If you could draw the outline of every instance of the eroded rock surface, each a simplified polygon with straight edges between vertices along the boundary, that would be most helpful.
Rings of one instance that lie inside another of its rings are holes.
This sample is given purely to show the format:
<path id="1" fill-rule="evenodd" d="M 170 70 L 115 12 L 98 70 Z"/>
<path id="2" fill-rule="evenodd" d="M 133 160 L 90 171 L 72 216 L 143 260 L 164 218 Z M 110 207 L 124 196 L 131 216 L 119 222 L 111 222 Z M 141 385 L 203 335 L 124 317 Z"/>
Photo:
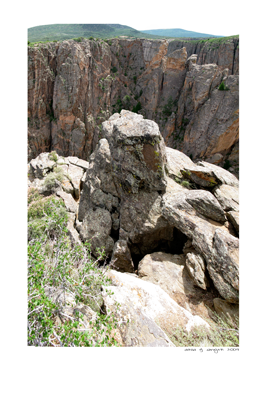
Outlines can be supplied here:
<path id="1" fill-rule="evenodd" d="M 113 285 L 108 288 L 114 293 L 111 297 L 103 295 L 106 308 L 114 312 L 118 319 L 123 321 L 123 325 L 120 330 L 122 338 L 126 346 L 151 346 L 164 347 L 171 346 L 172 344 L 165 333 L 172 334 L 176 327 L 181 326 L 190 331 L 193 327 L 202 325 L 209 330 L 209 325 L 203 319 L 198 316 L 194 316 L 188 311 L 176 303 L 163 289 L 158 286 L 127 274 L 123 274 L 119 272 L 110 270 L 107 275 L 111 278 Z M 120 310 L 116 307 L 115 301 L 121 305 Z M 129 324 L 126 323 L 129 319 Z"/>
<path id="2" fill-rule="evenodd" d="M 194 159 L 201 158 L 212 161 L 215 154 L 221 154 L 221 158 L 215 161 L 221 166 L 228 162 L 234 173 L 238 175 L 238 108 L 239 38 L 227 38 L 223 41 L 213 42 L 200 40 L 195 44 L 191 41 L 135 39 L 88 40 L 84 38 L 80 43 L 70 39 L 57 43 L 36 44 L 28 47 L 28 136 L 29 160 L 36 157 L 41 153 L 54 150 L 60 155 L 77 157 L 86 160 L 96 146 L 101 137 L 102 123 L 115 113 L 123 109 L 134 110 L 146 118 L 157 122 L 167 145 L 184 152 Z M 217 90 L 223 81 L 227 90 Z"/>
<path id="3" fill-rule="evenodd" d="M 208 318 L 215 307 L 214 299 L 218 298 L 234 309 L 239 302 L 239 246 L 238 179 L 232 174 L 219 166 L 203 162 L 195 163 L 183 153 L 165 147 L 164 141 L 157 124 L 135 113 L 123 110 L 120 114 L 116 113 L 102 125 L 102 136 L 88 162 L 72 156 L 64 157 L 46 153 L 40 155 L 29 163 L 29 188 L 34 188 L 45 195 L 52 193 L 63 199 L 70 216 L 68 225 L 70 238 L 73 245 L 81 240 L 90 242 L 93 256 L 98 256 L 97 248 L 104 247 L 108 261 L 113 261 L 109 275 L 112 280 L 113 298 L 104 293 L 104 311 L 112 310 L 120 323 L 117 336 L 121 345 L 130 346 L 172 346 L 169 337 L 178 324 L 188 331 L 197 323 L 207 326 L 202 318 Z M 121 304 L 120 311 L 116 307 L 115 300 Z M 129 324 L 125 315 L 129 317 L 133 324 Z"/>

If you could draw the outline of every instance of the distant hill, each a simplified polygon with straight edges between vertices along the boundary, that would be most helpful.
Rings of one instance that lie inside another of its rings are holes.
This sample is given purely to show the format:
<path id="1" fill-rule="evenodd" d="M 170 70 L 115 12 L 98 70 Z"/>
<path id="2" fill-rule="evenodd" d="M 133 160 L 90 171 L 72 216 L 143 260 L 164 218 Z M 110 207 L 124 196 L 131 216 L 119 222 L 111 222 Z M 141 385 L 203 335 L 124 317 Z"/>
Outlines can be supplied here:
<path id="1" fill-rule="evenodd" d="M 110 38 L 122 36 L 143 38 L 159 39 L 168 37 L 164 36 L 155 35 L 144 33 L 133 28 L 125 25 L 115 24 L 53 24 L 51 25 L 45 25 L 33 27 L 28 29 L 28 41 L 33 42 L 41 41 L 64 40 L 76 38 L 81 37 L 90 38 L 88 37 L 101 38 Z"/>
<path id="2" fill-rule="evenodd" d="M 220 37 L 224 37 L 222 36 L 218 36 L 209 34 L 205 34 L 192 31 L 188 31 L 183 29 L 155 29 L 153 30 L 142 30 L 141 32 L 148 34 L 160 36 L 172 37 L 181 38 L 197 38 Z"/>

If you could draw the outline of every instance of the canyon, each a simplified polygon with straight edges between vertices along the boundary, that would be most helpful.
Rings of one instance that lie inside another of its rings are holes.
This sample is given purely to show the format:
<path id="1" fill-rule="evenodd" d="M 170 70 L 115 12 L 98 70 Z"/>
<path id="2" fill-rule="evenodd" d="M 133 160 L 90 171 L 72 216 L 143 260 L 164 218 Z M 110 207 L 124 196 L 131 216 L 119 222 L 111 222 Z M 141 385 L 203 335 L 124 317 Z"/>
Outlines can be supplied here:
<path id="1" fill-rule="evenodd" d="M 60 155 L 77 157 L 86 160 L 94 150 L 101 136 L 103 122 L 116 112 L 126 109 L 140 114 L 158 124 L 166 146 L 180 150 L 195 161 L 202 160 L 229 168 L 238 177 L 239 167 L 239 38 L 233 38 L 192 41 L 169 40 L 128 39 L 92 40 L 84 39 L 80 41 L 72 40 L 33 45 L 28 47 L 28 157 L 29 161 L 43 152 L 55 150 Z"/>

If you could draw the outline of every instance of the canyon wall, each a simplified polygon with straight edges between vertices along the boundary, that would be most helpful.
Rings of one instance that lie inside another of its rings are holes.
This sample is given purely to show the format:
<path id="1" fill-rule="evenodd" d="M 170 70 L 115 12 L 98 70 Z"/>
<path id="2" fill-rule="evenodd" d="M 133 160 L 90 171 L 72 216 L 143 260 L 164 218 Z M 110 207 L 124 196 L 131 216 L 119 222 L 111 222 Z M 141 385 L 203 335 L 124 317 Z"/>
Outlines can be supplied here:
<path id="1" fill-rule="evenodd" d="M 102 133 L 102 123 L 115 113 L 125 109 L 142 114 L 145 118 L 154 120 L 158 124 L 166 145 L 182 151 L 195 160 L 204 160 L 221 165 L 231 166 L 233 173 L 238 174 L 238 105 L 239 39 L 232 38 L 224 41 L 189 41 L 132 39 L 90 40 L 84 39 L 80 42 L 72 40 L 56 43 L 36 44 L 28 49 L 28 156 L 30 160 L 43 152 L 56 150 L 59 155 L 74 156 L 87 160 L 101 137 Z M 225 90 L 218 90 L 222 83 Z"/>

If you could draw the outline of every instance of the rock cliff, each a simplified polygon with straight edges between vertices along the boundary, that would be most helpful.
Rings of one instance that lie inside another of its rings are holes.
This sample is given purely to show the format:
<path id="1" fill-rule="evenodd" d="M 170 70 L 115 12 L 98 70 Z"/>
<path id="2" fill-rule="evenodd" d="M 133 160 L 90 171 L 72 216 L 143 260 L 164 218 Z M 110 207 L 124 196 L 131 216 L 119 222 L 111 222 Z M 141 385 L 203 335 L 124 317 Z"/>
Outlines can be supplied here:
<path id="1" fill-rule="evenodd" d="M 80 42 L 70 40 L 59 43 L 38 44 L 28 48 L 28 147 L 29 161 L 43 152 L 55 150 L 61 155 L 78 157 L 86 160 L 95 148 L 102 135 L 102 123 L 115 113 L 124 109 L 136 112 L 157 123 L 167 146 L 181 150 L 194 160 L 204 160 L 223 166 L 232 168 L 232 172 L 238 175 L 238 73 L 239 69 L 238 56 L 238 39 L 232 38 L 222 41 L 199 41 L 195 43 L 191 41 L 132 39 L 90 40 L 85 39 Z"/>
<path id="2" fill-rule="evenodd" d="M 238 180 L 233 174 L 218 166 L 202 161 L 195 163 L 186 155 L 175 149 L 167 147 L 156 123 L 130 111 L 121 110 L 102 124 L 101 139 L 87 162 L 73 156 L 53 158 L 46 152 L 29 162 L 29 188 L 34 188 L 46 196 L 52 193 L 64 200 L 69 215 L 68 234 L 73 245 L 83 241 L 90 242 L 92 254 L 97 257 L 97 247 L 104 247 L 112 268 L 107 274 L 112 282 L 113 297 L 108 297 L 107 291 L 103 291 L 104 312 L 113 312 L 118 320 L 127 321 L 118 328 L 118 343 L 125 346 L 174 346 L 169 339 L 177 325 L 190 332 L 193 326 L 210 327 L 204 319 L 212 321 L 212 311 L 216 310 L 225 317 L 237 317 L 239 297 L 239 219 Z M 116 301 L 121 307 L 116 307 Z"/>

